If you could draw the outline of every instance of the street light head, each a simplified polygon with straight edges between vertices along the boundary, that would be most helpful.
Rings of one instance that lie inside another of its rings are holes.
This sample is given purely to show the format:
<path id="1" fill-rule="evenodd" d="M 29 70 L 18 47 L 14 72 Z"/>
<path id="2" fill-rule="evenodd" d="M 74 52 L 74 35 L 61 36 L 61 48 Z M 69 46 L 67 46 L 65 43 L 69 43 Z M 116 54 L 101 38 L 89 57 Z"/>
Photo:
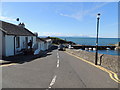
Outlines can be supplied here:
<path id="1" fill-rule="evenodd" d="M 100 13 L 98 13 L 97 16 L 97 18 L 100 18 Z"/>
<path id="2" fill-rule="evenodd" d="M 100 16 L 100 13 L 98 13 L 98 16 Z"/>
<path id="3" fill-rule="evenodd" d="M 17 18 L 16 21 L 19 21 L 19 18 Z"/>

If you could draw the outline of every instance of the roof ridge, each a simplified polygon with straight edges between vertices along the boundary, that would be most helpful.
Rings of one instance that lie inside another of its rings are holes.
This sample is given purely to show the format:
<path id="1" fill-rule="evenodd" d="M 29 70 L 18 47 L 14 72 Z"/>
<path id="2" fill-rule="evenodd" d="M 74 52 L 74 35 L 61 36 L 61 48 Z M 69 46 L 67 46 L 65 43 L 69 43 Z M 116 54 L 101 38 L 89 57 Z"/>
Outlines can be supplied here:
<path id="1" fill-rule="evenodd" d="M 12 23 L 7 22 L 0 20 L 0 22 L 4 25 L 1 25 L 1 28 L 5 31 L 6 31 L 7 34 L 16 35 L 25 35 L 29 36 L 30 35 L 31 36 L 35 36 L 35 34 L 31 31 L 26 28 L 20 27 L 19 26 Z"/>
<path id="2" fill-rule="evenodd" d="M 8 22 L 0 20 L 2 22 L 9 24 L 16 26 L 18 26 L 18 25 Z"/>

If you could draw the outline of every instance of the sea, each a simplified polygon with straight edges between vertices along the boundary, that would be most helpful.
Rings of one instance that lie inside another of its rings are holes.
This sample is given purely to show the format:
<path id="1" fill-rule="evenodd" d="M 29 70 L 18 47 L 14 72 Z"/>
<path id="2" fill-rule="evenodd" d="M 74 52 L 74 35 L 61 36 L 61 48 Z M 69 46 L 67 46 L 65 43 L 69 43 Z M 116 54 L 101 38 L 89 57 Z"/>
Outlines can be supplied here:
<path id="1" fill-rule="evenodd" d="M 75 42 L 76 44 L 85 45 L 91 45 L 95 46 L 96 44 L 96 38 L 86 37 L 58 37 L 64 40 L 71 41 Z M 120 38 L 99 38 L 98 41 L 98 45 L 101 46 L 110 46 L 112 44 L 118 44 L 116 43 L 120 42 Z M 98 53 L 103 54 L 113 55 L 117 55 L 120 56 L 120 51 L 114 50 L 98 50 Z M 89 52 L 96 52 L 93 50 L 86 50 Z"/>

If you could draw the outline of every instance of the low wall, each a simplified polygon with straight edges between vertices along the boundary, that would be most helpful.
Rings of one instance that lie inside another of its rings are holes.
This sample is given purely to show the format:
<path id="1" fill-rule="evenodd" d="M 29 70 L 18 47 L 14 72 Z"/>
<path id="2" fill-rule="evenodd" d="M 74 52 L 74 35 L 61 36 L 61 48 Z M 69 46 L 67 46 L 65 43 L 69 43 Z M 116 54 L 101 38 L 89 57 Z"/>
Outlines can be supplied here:
<path id="1" fill-rule="evenodd" d="M 100 63 L 100 56 L 102 56 L 101 61 L 101 66 L 102 66 L 116 73 L 120 72 L 118 71 L 119 69 L 118 70 L 119 67 L 117 66 L 120 66 L 120 64 L 118 64 L 118 59 L 120 56 L 116 56 L 104 54 L 105 55 L 101 54 L 98 54 L 98 59 L 99 57 L 98 62 L 99 65 Z M 71 49 L 67 49 L 67 52 L 71 53 L 82 58 L 91 62 L 95 63 L 95 53 L 91 52 L 83 51 L 84 50 Z"/>

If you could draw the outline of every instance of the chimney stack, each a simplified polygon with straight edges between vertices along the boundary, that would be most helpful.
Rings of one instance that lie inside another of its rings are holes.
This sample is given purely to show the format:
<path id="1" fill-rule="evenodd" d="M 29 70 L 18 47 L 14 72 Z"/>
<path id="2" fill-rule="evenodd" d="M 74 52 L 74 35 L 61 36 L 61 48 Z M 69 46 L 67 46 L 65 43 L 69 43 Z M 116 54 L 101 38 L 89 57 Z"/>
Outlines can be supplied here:
<path id="1" fill-rule="evenodd" d="M 36 32 L 34 32 L 35 36 L 38 37 L 38 33 Z"/>
<path id="2" fill-rule="evenodd" d="M 25 24 L 23 23 L 19 23 L 18 27 L 19 25 L 20 27 L 25 28 Z"/>

